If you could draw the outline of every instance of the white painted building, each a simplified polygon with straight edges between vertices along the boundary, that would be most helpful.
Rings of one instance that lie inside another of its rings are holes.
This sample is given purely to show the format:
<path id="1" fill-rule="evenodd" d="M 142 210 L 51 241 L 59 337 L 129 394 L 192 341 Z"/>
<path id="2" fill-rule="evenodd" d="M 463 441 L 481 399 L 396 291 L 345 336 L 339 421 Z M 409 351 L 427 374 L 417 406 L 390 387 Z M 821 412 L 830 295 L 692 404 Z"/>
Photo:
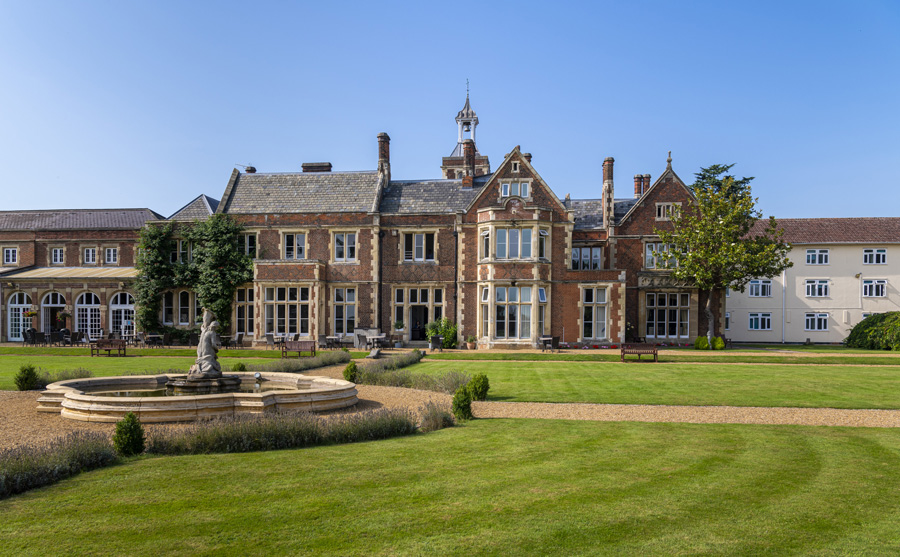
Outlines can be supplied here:
<path id="1" fill-rule="evenodd" d="M 785 230 L 784 241 L 792 246 L 789 256 L 794 265 L 776 277 L 751 281 L 744 292 L 730 291 L 726 299 L 725 320 L 725 335 L 737 342 L 783 343 L 839 343 L 847 337 L 851 329 L 869 314 L 900 310 L 900 218 L 840 218 L 778 219 L 778 226 Z"/>

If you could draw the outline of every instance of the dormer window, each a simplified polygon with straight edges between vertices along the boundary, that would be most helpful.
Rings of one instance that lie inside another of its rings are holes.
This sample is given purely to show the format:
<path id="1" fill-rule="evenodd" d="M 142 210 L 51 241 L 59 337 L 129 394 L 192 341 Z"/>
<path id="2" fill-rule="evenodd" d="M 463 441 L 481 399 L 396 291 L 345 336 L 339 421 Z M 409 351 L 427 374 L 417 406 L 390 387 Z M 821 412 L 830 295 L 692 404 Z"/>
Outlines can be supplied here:
<path id="1" fill-rule="evenodd" d="M 505 183 L 501 183 L 501 197 L 519 197 L 526 198 L 530 196 L 530 182 L 507 182 Z"/>

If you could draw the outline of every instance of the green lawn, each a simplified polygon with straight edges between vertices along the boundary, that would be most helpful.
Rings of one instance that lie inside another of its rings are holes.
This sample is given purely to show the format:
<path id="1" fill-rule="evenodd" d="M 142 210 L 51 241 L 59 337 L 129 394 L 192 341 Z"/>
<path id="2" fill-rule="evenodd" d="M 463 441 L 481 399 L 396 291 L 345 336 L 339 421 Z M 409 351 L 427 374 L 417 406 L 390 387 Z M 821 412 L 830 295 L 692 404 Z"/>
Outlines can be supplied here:
<path id="1" fill-rule="evenodd" d="M 900 549 L 900 501 L 895 494 L 900 478 L 900 437 L 893 430 L 768 426 L 617 423 L 524 420 L 477 420 L 461 427 L 430 434 L 377 442 L 265 453 L 145 459 L 88 474 L 0 502 L 0 532 L 4 553 L 19 555 L 123 554 L 132 555 L 199 554 L 257 555 L 290 554 L 366 555 L 425 554 L 570 555 L 578 554 L 659 555 L 710 553 L 743 554 L 896 554 Z"/>
<path id="2" fill-rule="evenodd" d="M 659 361 L 673 363 L 749 363 L 819 365 L 900 365 L 900 355 L 888 352 L 856 351 L 824 352 L 811 357 L 802 353 L 777 353 L 762 351 L 758 353 L 706 352 L 684 349 L 665 348 L 659 351 Z M 620 362 L 619 352 L 600 353 L 596 351 L 587 350 L 582 352 L 572 351 L 561 353 L 539 353 L 531 352 L 511 353 L 475 352 L 429 353 L 427 357 L 434 360 L 507 361 L 558 361 L 581 362 Z M 635 355 L 628 359 L 637 359 Z M 645 361 L 648 356 L 642 356 Z"/>
<path id="3" fill-rule="evenodd" d="M 892 366 L 847 367 L 843 366 L 751 365 L 746 364 L 728 365 L 707 364 L 544 362 L 517 361 L 473 362 L 434 360 L 429 356 L 427 360 L 408 369 L 416 372 L 435 373 L 457 370 L 471 374 L 482 372 L 488 376 L 490 383 L 489 400 L 507 401 L 574 402 L 636 404 L 767 406 L 857 408 L 900 408 L 900 367 Z"/>

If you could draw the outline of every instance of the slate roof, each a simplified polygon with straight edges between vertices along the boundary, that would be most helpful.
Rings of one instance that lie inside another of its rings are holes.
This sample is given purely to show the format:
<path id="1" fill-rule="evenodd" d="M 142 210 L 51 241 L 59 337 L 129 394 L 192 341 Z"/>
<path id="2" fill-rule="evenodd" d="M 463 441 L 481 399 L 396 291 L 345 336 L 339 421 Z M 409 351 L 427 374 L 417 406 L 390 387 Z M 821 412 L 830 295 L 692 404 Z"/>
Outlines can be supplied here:
<path id="1" fill-rule="evenodd" d="M 219 201 L 202 194 L 196 198 L 170 216 L 168 220 L 183 221 L 206 220 L 216 211 Z"/>
<path id="2" fill-rule="evenodd" d="M 900 243 L 900 217 L 867 217 L 863 218 L 814 218 L 800 219 L 784 218 L 776 219 L 778 226 L 784 230 L 784 241 L 791 244 L 853 244 Z M 751 230 L 751 234 L 761 232 L 768 222 L 761 218 Z"/>
<path id="3" fill-rule="evenodd" d="M 70 209 L 66 210 L 36 210 L 14 211 L 0 211 L 0 230 L 39 230 L 138 229 L 142 227 L 146 221 L 162 220 L 162 216 L 148 209 Z"/>
<path id="4" fill-rule="evenodd" d="M 621 221 L 638 201 L 641 199 L 639 198 L 629 198 L 625 199 L 620 199 L 614 200 L 614 218 L 618 226 Z"/>
<path id="5" fill-rule="evenodd" d="M 603 220 L 602 199 L 571 199 L 563 204 L 574 213 L 575 223 L 574 227 L 576 230 L 581 229 L 591 229 L 603 227 Z"/>
<path id="6" fill-rule="evenodd" d="M 432 214 L 453 213 L 457 211 L 464 211 L 481 191 L 488 177 L 479 177 L 474 180 L 472 189 L 463 189 L 461 180 L 452 179 L 442 180 L 427 180 L 391 181 L 390 185 L 383 193 L 380 210 L 384 214 Z"/>
<path id="7" fill-rule="evenodd" d="M 354 172 L 284 173 L 239 173 L 229 196 L 221 201 L 225 205 L 222 212 L 236 214 L 277 213 L 317 213 L 370 212 L 374 207 L 377 195 L 378 171 Z"/>

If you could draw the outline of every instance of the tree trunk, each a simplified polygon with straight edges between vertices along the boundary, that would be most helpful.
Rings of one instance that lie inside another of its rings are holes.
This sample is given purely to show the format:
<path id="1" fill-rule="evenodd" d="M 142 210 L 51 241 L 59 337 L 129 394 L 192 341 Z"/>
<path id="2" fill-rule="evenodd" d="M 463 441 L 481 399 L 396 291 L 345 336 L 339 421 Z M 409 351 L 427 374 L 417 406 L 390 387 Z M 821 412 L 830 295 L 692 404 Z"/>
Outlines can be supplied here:
<path id="1" fill-rule="evenodd" d="M 714 315 L 712 309 L 713 290 L 709 289 L 705 306 L 705 312 L 708 322 L 707 338 L 708 340 L 709 350 L 713 350 L 714 322 Z"/>

